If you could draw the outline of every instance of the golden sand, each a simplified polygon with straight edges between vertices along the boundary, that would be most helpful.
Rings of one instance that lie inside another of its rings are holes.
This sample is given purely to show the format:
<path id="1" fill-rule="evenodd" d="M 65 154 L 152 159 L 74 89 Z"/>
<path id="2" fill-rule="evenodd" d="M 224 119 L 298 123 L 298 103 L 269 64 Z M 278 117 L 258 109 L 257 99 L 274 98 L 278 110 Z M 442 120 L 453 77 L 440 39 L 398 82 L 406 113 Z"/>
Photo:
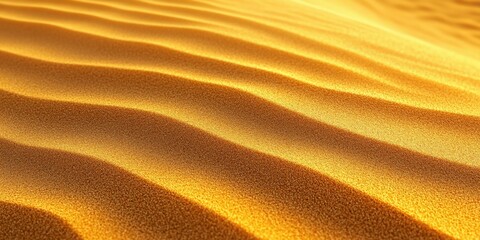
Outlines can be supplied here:
<path id="1" fill-rule="evenodd" d="M 0 239 L 387 239 L 480 239 L 480 2 L 476 0 L 240 0 L 0 0 Z"/>

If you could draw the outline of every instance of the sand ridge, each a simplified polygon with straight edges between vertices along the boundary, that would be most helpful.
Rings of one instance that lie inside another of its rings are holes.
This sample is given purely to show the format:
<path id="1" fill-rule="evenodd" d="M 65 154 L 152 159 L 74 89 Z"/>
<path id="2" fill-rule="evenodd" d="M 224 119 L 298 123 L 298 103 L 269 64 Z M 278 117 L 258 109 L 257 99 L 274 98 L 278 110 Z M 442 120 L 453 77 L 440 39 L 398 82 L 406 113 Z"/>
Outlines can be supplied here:
<path id="1" fill-rule="evenodd" d="M 70 0 L 66 1 L 0 0 L 0 181 L 2 188 L 0 199 L 11 212 L 36 229 L 38 221 L 48 223 L 54 234 L 69 234 L 64 238 L 110 239 L 246 238 L 286 239 L 305 238 L 413 239 L 478 238 L 480 209 L 480 68 L 475 41 L 477 24 L 475 2 L 448 0 L 449 9 L 439 7 L 432 1 L 423 1 L 418 7 L 413 1 L 287 0 L 246 1 L 157 0 Z M 456 15 L 462 15 L 461 23 L 451 23 Z M 7 216 L 0 226 L 11 228 Z M 398 23 L 400 17 L 412 20 L 408 24 Z M 423 33 L 415 23 L 429 31 Z"/>

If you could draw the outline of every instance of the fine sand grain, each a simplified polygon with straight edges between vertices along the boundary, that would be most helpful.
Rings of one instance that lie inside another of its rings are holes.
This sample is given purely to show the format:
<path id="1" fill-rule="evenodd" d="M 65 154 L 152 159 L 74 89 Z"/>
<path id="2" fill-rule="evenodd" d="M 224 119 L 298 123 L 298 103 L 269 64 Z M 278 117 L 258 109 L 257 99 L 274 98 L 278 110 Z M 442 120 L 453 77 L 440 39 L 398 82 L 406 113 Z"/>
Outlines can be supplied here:
<path id="1" fill-rule="evenodd" d="M 240 0 L 0 0 L 0 239 L 452 239 L 480 239 L 480 2 L 476 0 Z"/>

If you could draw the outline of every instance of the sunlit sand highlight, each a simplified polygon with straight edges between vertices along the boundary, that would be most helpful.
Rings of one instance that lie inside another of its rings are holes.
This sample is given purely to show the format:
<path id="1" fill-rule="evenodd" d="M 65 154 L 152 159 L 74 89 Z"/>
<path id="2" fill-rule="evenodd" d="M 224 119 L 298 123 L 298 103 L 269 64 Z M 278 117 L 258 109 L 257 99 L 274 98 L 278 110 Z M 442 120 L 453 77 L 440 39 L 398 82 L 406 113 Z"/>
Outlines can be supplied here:
<path id="1" fill-rule="evenodd" d="M 480 2 L 463 0 L 425 1 L 403 0 L 336 0 L 266 0 L 262 1 L 202 0 L 0 0 L 0 238 L 125 239 L 321 239 L 325 238 L 346 239 L 478 239 L 480 235 L 480 38 Z"/>

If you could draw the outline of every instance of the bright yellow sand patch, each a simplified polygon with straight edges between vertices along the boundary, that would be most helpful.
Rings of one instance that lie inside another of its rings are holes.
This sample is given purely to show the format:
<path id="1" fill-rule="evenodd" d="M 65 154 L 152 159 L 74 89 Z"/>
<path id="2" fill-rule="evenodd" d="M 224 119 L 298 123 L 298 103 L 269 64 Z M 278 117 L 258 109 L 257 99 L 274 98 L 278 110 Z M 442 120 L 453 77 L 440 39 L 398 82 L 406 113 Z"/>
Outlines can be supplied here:
<path id="1" fill-rule="evenodd" d="M 276 239 L 399 239 L 480 238 L 480 2 L 473 0 L 334 0 L 110 0 L 0 0 L 0 239 L 22 238 L 145 239 L 246 239 L 253 238 Z"/>

